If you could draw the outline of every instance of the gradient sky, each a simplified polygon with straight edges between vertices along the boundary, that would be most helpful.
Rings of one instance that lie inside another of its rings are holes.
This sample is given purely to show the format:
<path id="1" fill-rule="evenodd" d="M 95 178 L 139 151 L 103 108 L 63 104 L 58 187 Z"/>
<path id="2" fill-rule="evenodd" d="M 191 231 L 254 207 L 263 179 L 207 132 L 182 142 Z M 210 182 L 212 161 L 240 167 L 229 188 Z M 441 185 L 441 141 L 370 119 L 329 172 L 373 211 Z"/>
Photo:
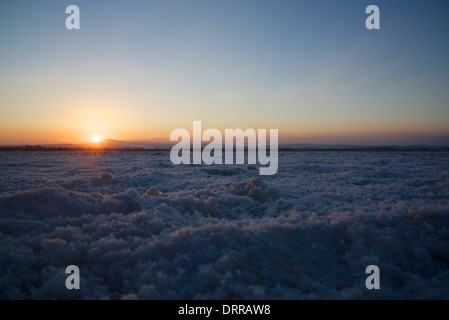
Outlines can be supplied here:
<path id="1" fill-rule="evenodd" d="M 201 120 L 204 128 L 278 128 L 281 143 L 415 144 L 449 144 L 449 1 L 303 0 L 165 0 L 157 1 L 9 0 L 0 2 L 0 144 L 88 143 L 94 136 L 124 140 L 168 140 L 172 130 L 178 128 L 192 129 L 192 120 Z M 365 8 L 371 4 L 379 5 L 381 12 L 381 30 L 368 31 L 365 27 Z M 65 7 L 71 4 L 79 5 L 81 13 L 81 30 L 65 29 Z"/>

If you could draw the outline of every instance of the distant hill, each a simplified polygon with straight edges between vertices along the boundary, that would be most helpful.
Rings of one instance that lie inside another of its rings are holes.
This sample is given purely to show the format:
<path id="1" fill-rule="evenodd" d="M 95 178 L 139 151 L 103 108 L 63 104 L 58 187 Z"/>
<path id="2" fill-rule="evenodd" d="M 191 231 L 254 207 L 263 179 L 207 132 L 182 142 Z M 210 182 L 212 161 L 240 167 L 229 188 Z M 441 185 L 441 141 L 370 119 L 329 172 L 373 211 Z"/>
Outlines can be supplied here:
<path id="1" fill-rule="evenodd" d="M 100 145 L 104 148 L 119 149 L 136 148 L 137 147 L 132 144 L 127 142 L 111 139 L 106 139 L 96 144 L 95 143 L 92 145 Z"/>

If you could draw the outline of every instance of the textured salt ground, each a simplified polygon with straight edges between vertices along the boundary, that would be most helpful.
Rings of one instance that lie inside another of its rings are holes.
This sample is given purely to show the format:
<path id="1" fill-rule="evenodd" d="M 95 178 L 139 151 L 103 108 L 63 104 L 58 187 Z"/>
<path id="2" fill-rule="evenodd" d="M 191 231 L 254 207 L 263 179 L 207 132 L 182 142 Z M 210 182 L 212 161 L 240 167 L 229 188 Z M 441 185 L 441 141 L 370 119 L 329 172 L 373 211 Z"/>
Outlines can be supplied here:
<path id="1" fill-rule="evenodd" d="M 142 152 L 87 153 L 79 152 L 1 152 L 0 160 L 0 298 L 33 298 L 37 299 L 84 298 L 199 299 L 203 298 L 222 299 L 392 298 L 405 299 L 428 298 L 449 298 L 449 153 L 427 152 L 288 152 L 280 154 L 278 173 L 274 176 L 259 176 L 257 166 L 240 165 L 218 166 L 171 165 L 168 153 Z M 370 264 L 379 265 L 381 272 L 381 290 L 373 292 L 365 289 L 365 267 Z M 65 266 L 77 264 L 81 271 L 81 290 L 75 292 L 65 289 Z"/>

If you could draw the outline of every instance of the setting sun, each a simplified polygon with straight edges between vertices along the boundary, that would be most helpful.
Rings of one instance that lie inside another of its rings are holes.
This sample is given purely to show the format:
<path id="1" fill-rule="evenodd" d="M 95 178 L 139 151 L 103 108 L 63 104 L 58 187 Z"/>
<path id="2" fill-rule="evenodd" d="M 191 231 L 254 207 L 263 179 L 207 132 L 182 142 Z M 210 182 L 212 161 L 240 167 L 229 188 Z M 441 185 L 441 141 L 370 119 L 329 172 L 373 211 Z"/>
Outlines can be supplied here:
<path id="1" fill-rule="evenodd" d="M 96 136 L 92 138 L 92 141 L 95 143 L 99 143 L 100 141 L 100 137 Z"/>

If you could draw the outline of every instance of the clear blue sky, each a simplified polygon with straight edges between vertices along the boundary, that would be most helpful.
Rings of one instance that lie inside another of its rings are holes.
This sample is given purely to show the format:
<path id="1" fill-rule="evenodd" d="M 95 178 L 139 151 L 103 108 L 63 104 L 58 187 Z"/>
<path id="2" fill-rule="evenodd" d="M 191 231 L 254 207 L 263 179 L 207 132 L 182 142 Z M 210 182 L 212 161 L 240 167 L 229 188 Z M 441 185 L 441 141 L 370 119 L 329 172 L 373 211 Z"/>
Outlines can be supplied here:
<path id="1" fill-rule="evenodd" d="M 33 1 L 0 1 L 0 144 L 84 142 L 94 135 L 122 140 L 168 140 L 171 131 L 179 127 L 191 129 L 193 120 L 202 120 L 204 128 L 278 128 L 281 142 L 384 144 L 405 144 L 414 143 L 449 144 L 449 1 L 408 1 L 314 0 L 300 1 L 270 0 L 82 1 Z M 371 4 L 379 5 L 381 12 L 381 30 L 368 31 L 365 27 L 365 8 Z M 81 13 L 81 29 L 69 31 L 65 27 L 65 7 L 71 4 L 79 5 Z"/>

